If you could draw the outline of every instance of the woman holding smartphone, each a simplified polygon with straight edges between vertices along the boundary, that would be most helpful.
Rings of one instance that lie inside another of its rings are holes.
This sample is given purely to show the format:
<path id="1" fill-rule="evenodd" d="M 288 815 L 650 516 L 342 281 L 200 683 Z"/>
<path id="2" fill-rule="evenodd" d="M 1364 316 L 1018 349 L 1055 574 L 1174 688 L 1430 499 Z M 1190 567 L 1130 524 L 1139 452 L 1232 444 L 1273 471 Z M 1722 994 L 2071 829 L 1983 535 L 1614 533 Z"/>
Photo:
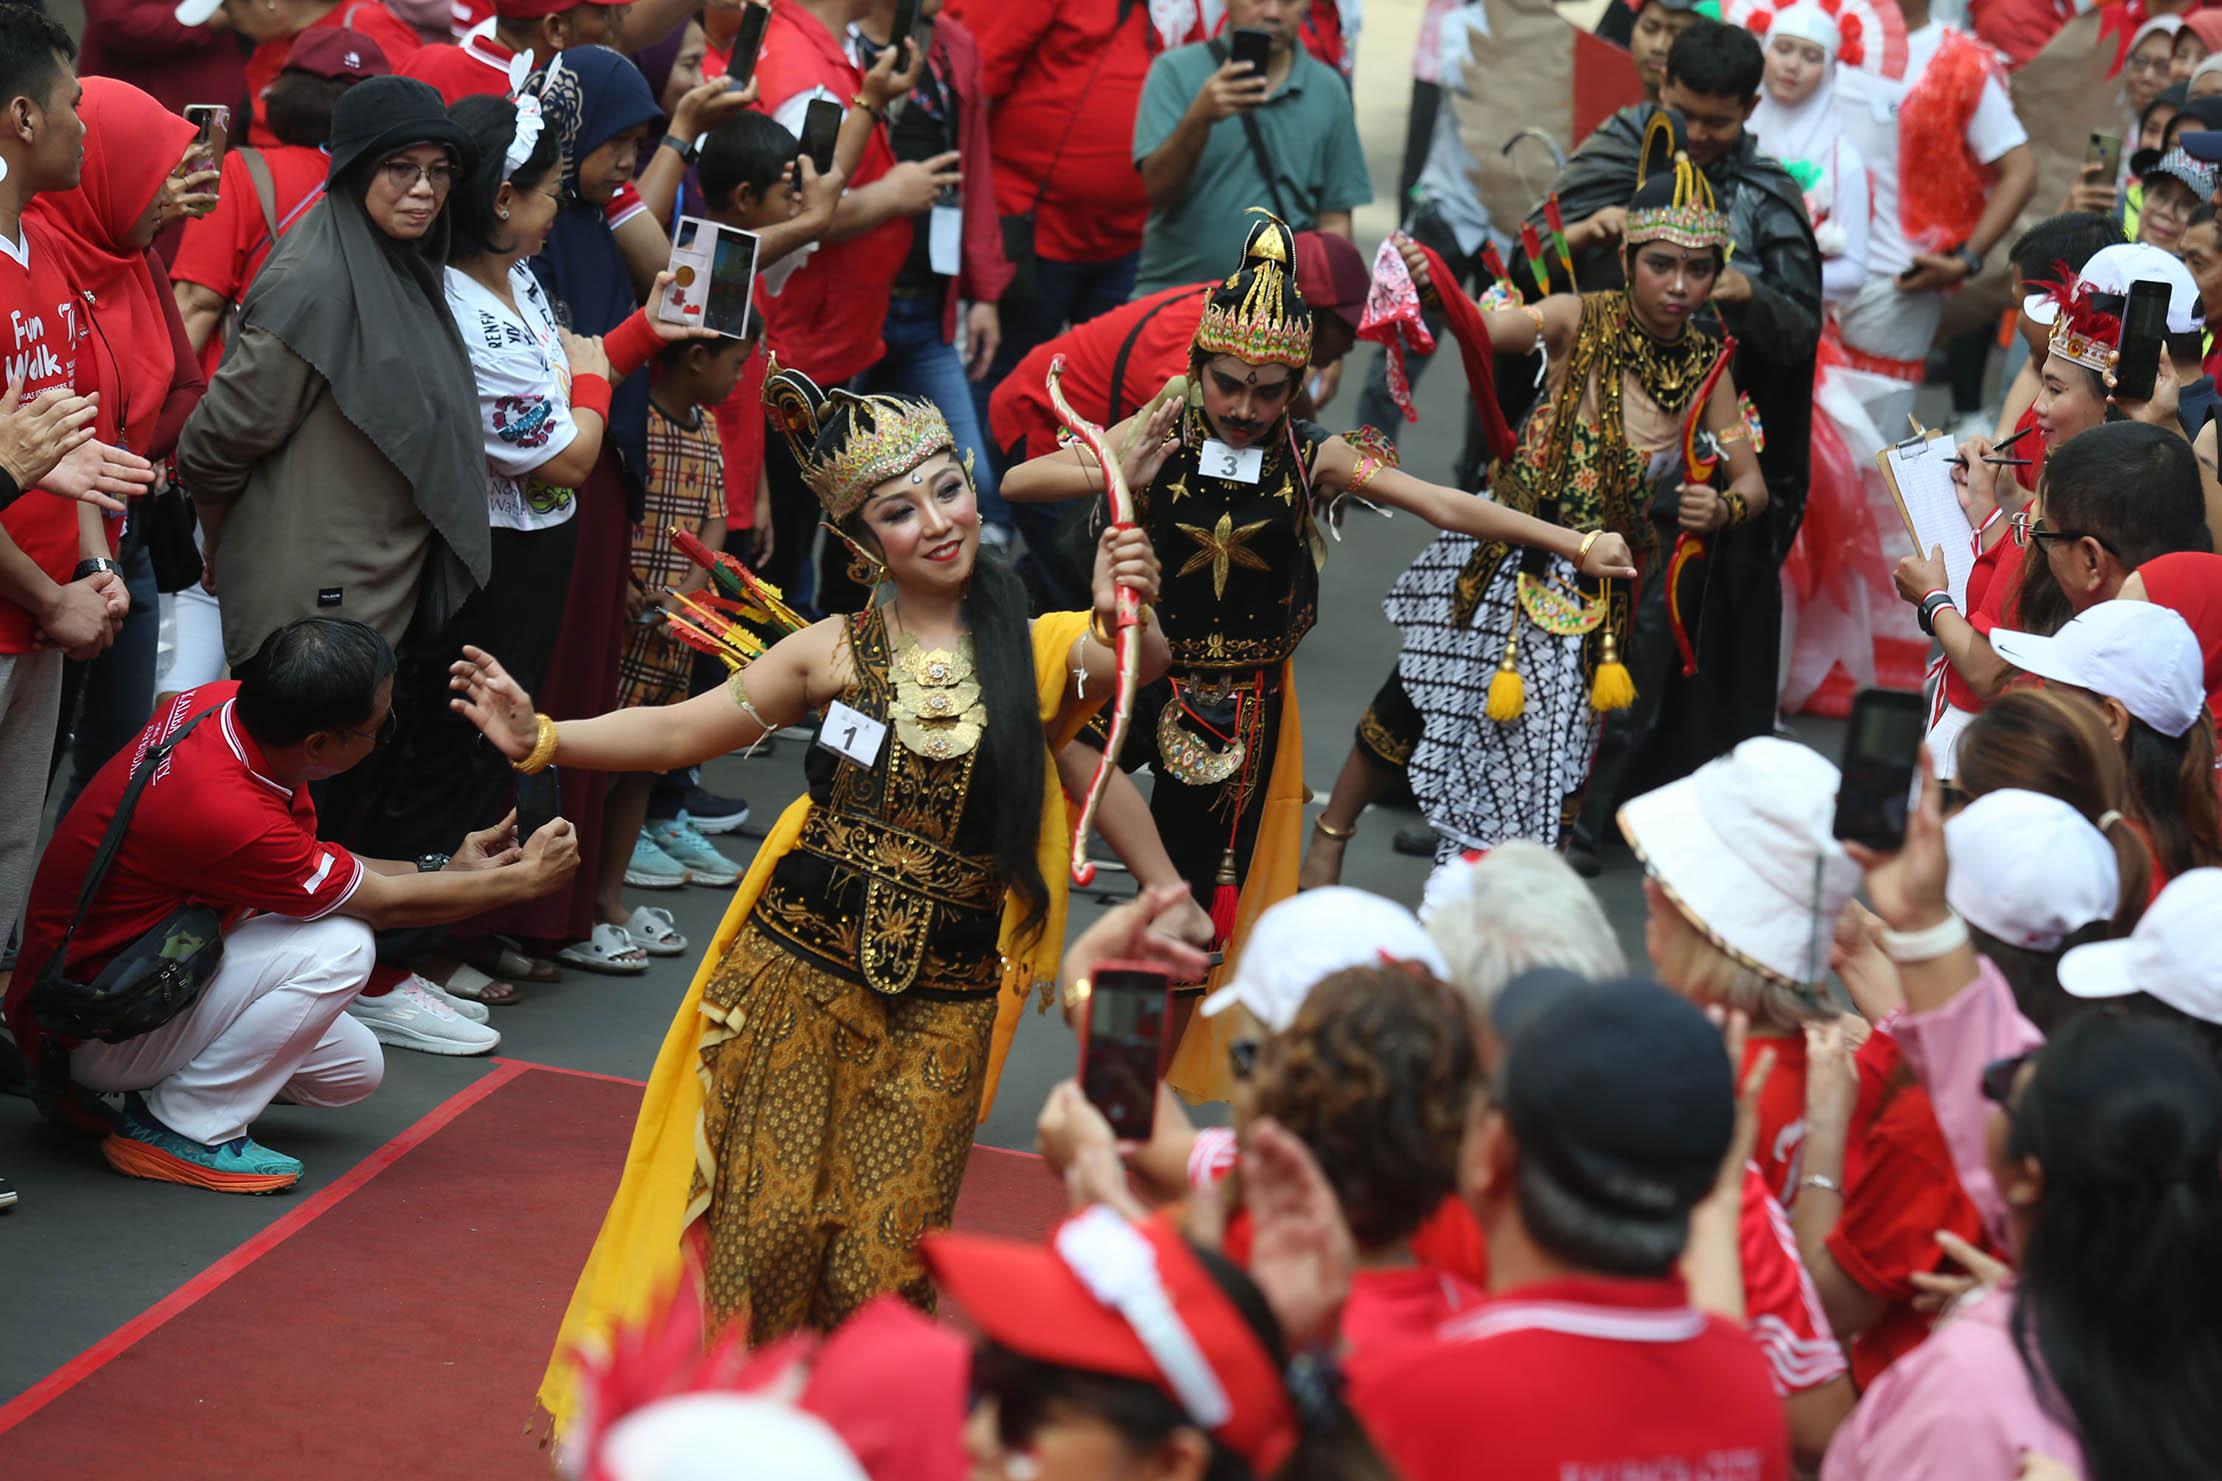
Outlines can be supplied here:
<path id="1" fill-rule="evenodd" d="M 1054 978 L 1063 938 L 1065 814 L 1050 758 L 1113 689 L 1117 589 L 1155 598 L 1158 564 L 1141 532 L 1107 533 L 1095 556 L 1094 613 L 1054 613 L 1028 623 L 1022 587 L 999 556 L 981 554 L 976 496 L 941 413 L 928 401 L 834 395 L 785 372 L 771 386 L 784 423 L 809 439 L 803 470 L 829 521 L 893 593 L 884 603 L 792 632 L 719 689 L 684 702 L 559 723 L 543 715 L 493 656 L 471 648 L 454 668 L 455 703 L 520 770 L 665 771 L 746 747 L 818 710 L 822 728 L 805 764 L 810 790 L 780 818 L 740 888 L 664 1045 L 638 1121 L 623 1183 L 575 1295 L 540 1397 L 561 1426 L 574 1410 L 572 1347 L 634 1317 L 676 1275 L 684 1247 L 701 1264 L 709 1330 L 734 1323 L 757 1345 L 804 1326 L 830 1328 L 874 1296 L 892 1290 L 927 1308 L 933 1293 L 915 1249 L 921 1232 L 949 1225 L 971 1141 L 1023 1003 Z M 1167 651 L 1153 624 L 1141 633 L 1144 678 L 1163 671 Z"/>

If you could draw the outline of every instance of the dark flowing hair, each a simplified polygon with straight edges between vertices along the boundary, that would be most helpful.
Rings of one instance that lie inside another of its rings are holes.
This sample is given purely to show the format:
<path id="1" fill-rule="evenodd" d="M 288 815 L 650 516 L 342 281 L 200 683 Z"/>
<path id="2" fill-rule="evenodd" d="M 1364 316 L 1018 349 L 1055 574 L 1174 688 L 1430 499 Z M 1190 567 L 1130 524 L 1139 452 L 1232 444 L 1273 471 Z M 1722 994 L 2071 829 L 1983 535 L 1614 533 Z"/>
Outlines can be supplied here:
<path id="1" fill-rule="evenodd" d="M 478 147 L 478 167 L 458 181 L 449 198 L 446 209 L 452 223 L 448 259 L 451 263 L 476 255 L 505 253 L 513 249 L 501 240 L 508 233 L 495 213 L 495 201 L 505 182 L 521 190 L 547 183 L 561 165 L 560 140 L 555 128 L 543 127 L 526 159 L 514 170 L 506 169 L 506 155 L 515 137 L 518 114 L 515 104 L 493 95 L 473 95 L 457 101 L 449 110 L 451 118 L 471 135 Z"/>
<path id="2" fill-rule="evenodd" d="M 1001 1433 L 1014 1441 L 1031 1431 L 1053 1405 L 1093 1417 L 1112 1427 L 1131 1450 L 1152 1450 L 1183 1429 L 1201 1429 L 1173 1398 L 1157 1385 L 1135 1378 L 1097 1373 L 1035 1359 L 991 1341 L 983 1341 L 974 1354 L 971 1387 L 977 1395 L 996 1398 Z M 1395 1481 L 1395 1474 L 1338 1395 L 1318 1397 L 1324 1411 L 1308 1416 L 1293 1450 L 1271 1477 L 1257 1477 L 1243 1458 L 1211 1438 L 1211 1457 L 1202 1481 Z M 1287 1366 L 1286 1346 L 1280 1326 L 1263 1295 L 1245 1272 L 1216 1252 L 1191 1245 L 1192 1250 L 1259 1340 L 1277 1369 Z"/>
<path id="3" fill-rule="evenodd" d="M 993 832 L 995 861 L 1021 902 L 1019 925 L 1022 940 L 1036 940 L 1045 923 L 1050 896 L 1037 857 L 1047 738 L 1041 722 L 1027 597 L 1023 584 L 1002 554 L 982 543 L 960 608 L 973 640 L 974 661 L 987 718 L 974 773 L 994 788 Z M 827 407 L 815 446 L 819 457 L 841 447 L 851 436 L 857 399 L 840 397 Z M 869 549 L 879 545 L 859 510 L 841 520 L 841 530 Z"/>
<path id="4" fill-rule="evenodd" d="M 2211 716 L 2204 710 L 2182 737 L 2169 737 L 2132 715 L 2122 744 L 2136 816 L 2148 827 L 2160 866 L 2171 878 L 2188 870 L 2222 864 L 2222 807 L 2218 807 L 2215 779 L 2215 732 Z"/>
<path id="5" fill-rule="evenodd" d="M 2222 1072 L 2200 1046 L 2168 1024 L 2101 1010 L 2070 1021 L 2039 1053 L 2034 1074 L 2010 1115 L 2009 1156 L 2035 1158 L 2042 1171 L 2042 1195 L 2023 1245 L 2011 1324 L 2014 1343 L 2043 1406 L 2077 1433 L 2092 1481 L 2147 1481 L 2212 1476 L 2222 1445 L 2222 1225 Z"/>

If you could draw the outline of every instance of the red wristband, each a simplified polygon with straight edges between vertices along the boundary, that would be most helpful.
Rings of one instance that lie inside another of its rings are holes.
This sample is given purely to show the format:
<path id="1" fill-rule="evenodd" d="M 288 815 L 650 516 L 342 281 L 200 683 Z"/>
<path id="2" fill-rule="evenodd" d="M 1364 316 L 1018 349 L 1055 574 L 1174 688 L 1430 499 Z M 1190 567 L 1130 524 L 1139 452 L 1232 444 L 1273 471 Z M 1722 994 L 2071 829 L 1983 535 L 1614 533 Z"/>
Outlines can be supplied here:
<path id="1" fill-rule="evenodd" d="M 612 365 L 612 380 L 622 380 L 644 367 L 663 345 L 648 319 L 646 308 L 636 311 L 603 337 L 603 350 Z"/>
<path id="2" fill-rule="evenodd" d="M 598 375 L 588 373 L 574 375 L 571 388 L 571 408 L 573 412 L 594 411 L 606 422 L 609 418 L 612 390 L 609 381 Z"/>

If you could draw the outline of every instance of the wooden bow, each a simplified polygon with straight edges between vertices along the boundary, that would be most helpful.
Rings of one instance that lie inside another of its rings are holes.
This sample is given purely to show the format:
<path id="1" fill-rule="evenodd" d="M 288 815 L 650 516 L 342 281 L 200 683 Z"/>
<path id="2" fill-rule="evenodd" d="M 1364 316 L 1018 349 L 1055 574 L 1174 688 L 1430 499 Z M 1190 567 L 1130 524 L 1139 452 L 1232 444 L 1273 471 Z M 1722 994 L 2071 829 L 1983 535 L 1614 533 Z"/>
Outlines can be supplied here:
<path id="1" fill-rule="evenodd" d="M 1071 879 L 1082 888 L 1092 883 L 1096 870 L 1085 851 L 1095 815 L 1126 738 L 1137 684 L 1139 651 L 1134 632 L 1143 622 L 1140 603 L 1133 590 L 1121 584 L 1116 589 L 1115 653 L 1117 681 L 1105 743 L 1073 829 L 1070 856 Z M 1073 411 L 1059 387 L 1066 360 L 1061 354 L 1054 358 L 1047 373 L 1046 390 L 1061 423 L 1094 455 L 1104 472 L 1111 528 L 1121 530 L 1134 528 L 1134 506 L 1119 457 L 1112 452 L 1107 431 Z M 1147 423 L 1147 409 L 1136 421 L 1137 432 Z"/>
<path id="2" fill-rule="evenodd" d="M 1710 482 L 1721 460 L 1718 442 L 1703 435 L 1703 423 L 1709 401 L 1734 356 L 1736 339 L 1725 335 L 1720 354 L 1701 383 L 1685 414 L 1682 434 L 1683 482 L 1703 484 Z M 1705 535 L 1683 529 L 1678 532 L 1668 563 L 1665 593 L 1671 633 L 1686 677 L 1696 674 L 1698 662 L 1694 635 L 1689 632 L 1682 607 L 1680 584 L 1686 566 L 1708 554 Z"/>

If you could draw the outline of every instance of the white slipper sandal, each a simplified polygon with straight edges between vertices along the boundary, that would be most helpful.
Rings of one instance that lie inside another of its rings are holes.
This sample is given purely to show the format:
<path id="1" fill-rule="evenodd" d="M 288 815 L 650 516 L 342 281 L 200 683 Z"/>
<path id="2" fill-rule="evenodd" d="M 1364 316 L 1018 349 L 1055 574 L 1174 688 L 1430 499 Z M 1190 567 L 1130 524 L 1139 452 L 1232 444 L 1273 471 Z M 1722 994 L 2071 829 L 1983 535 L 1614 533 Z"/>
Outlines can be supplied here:
<path id="1" fill-rule="evenodd" d="M 689 949 L 685 936 L 676 929 L 674 918 L 669 910 L 659 907 L 640 906 L 635 908 L 622 928 L 632 943 L 653 956 L 677 956 Z"/>
<path id="2" fill-rule="evenodd" d="M 605 923 L 595 924 L 588 940 L 568 944 L 558 952 L 557 959 L 565 964 L 608 975 L 638 975 L 648 970 L 649 960 L 645 951 L 634 943 L 624 927 Z"/>
<path id="3" fill-rule="evenodd" d="M 451 999 L 458 998 L 486 1006 L 510 1006 L 523 1000 L 523 995 L 511 984 L 506 983 L 466 963 L 457 965 L 441 989 Z M 506 993 L 490 993 L 489 988 L 506 987 Z"/>

